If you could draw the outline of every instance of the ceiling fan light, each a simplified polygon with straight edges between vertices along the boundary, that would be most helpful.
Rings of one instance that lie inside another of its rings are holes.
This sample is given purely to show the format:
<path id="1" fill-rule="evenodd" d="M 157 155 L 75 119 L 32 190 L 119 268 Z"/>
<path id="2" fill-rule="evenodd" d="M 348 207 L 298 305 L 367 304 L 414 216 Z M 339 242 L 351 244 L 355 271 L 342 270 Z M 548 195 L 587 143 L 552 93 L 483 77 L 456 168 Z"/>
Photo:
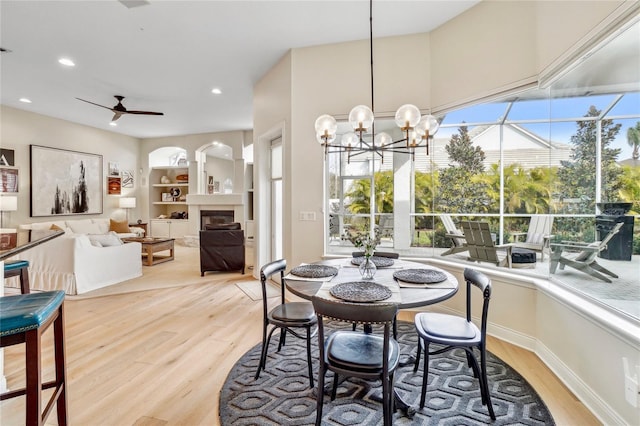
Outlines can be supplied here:
<path id="1" fill-rule="evenodd" d="M 406 104 L 399 107 L 395 115 L 395 121 L 397 126 L 401 128 L 412 128 L 416 126 L 420 120 L 421 116 L 420 111 L 415 105 L 410 104 Z"/>
<path id="2" fill-rule="evenodd" d="M 351 110 L 349 114 L 349 121 L 353 129 L 357 131 L 365 131 L 370 128 L 373 123 L 374 119 L 374 115 L 372 110 L 368 106 L 364 105 L 358 105 Z"/>

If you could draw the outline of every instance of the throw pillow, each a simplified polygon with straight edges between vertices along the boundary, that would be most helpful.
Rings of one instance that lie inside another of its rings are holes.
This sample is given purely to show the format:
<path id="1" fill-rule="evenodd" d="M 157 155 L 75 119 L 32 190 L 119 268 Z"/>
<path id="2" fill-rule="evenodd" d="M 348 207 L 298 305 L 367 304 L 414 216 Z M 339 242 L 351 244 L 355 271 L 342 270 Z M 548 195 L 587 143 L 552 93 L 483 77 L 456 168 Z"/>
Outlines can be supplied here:
<path id="1" fill-rule="evenodd" d="M 109 230 L 118 233 L 130 233 L 130 230 L 127 221 L 118 222 L 113 220 L 114 219 L 110 219 L 110 225 Z"/>
<path id="2" fill-rule="evenodd" d="M 110 232 L 107 234 L 98 234 L 88 235 L 92 245 L 99 247 L 105 247 L 118 246 L 124 244 L 120 239 L 115 232 Z"/>

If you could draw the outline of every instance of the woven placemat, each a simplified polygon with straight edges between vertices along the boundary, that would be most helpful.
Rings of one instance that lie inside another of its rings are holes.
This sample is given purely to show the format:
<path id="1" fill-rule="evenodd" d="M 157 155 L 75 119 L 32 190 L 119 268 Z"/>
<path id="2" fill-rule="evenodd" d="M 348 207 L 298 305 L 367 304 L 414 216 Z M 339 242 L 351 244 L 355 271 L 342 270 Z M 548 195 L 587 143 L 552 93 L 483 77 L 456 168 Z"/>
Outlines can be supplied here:
<path id="1" fill-rule="evenodd" d="M 334 267 L 326 265 L 312 264 L 302 265 L 293 268 L 290 273 L 297 276 L 305 278 L 322 278 L 327 277 L 334 276 L 338 273 L 338 269 Z"/>
<path id="2" fill-rule="evenodd" d="M 370 302 L 381 301 L 389 298 L 393 295 L 390 289 L 382 285 L 375 283 L 364 281 L 356 281 L 337 284 L 330 289 L 331 295 L 342 300 L 352 302 Z"/>
<path id="3" fill-rule="evenodd" d="M 438 283 L 446 280 L 447 276 L 442 272 L 430 269 L 405 269 L 394 272 L 393 276 L 397 279 L 406 282 L 418 284 L 425 284 Z"/>
<path id="4" fill-rule="evenodd" d="M 390 258 L 375 256 L 371 256 L 371 260 L 376 267 L 389 267 L 394 264 L 394 260 Z M 360 256 L 358 257 L 352 257 L 351 263 L 358 266 L 364 262 L 365 256 Z"/>

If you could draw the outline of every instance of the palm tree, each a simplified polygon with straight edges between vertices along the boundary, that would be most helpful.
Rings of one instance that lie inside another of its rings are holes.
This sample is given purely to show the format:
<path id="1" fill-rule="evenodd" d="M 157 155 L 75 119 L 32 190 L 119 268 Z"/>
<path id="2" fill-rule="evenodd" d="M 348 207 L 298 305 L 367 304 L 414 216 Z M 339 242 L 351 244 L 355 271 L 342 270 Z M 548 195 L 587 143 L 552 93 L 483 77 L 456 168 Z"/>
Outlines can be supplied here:
<path id="1" fill-rule="evenodd" d="M 633 148 L 632 157 L 635 161 L 636 160 L 640 159 L 640 122 L 637 122 L 635 127 L 630 127 L 627 131 L 627 139 L 628 145 Z"/>

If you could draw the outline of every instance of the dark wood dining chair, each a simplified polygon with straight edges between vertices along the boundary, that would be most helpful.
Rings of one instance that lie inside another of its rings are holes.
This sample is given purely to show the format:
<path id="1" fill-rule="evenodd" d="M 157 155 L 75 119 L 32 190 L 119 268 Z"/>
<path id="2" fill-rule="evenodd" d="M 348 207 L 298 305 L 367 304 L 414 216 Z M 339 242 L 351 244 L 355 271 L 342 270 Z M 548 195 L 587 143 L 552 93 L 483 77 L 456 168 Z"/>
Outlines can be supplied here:
<path id="1" fill-rule="evenodd" d="M 391 336 L 392 325 L 398 309 L 397 304 L 380 304 L 350 303 L 325 299 L 314 295 L 312 301 L 318 320 L 319 365 L 317 398 L 316 425 L 321 425 L 324 399 L 324 381 L 327 370 L 334 372 L 331 400 L 335 400 L 339 375 L 347 377 L 351 376 L 382 381 L 382 397 L 384 425 L 391 425 L 394 405 L 393 384 L 393 376 L 399 362 L 399 345 Z M 336 320 L 368 326 L 379 324 L 383 325 L 384 330 L 382 335 L 345 330 L 338 330 L 325 337 L 324 324 L 328 320 Z"/>
<path id="2" fill-rule="evenodd" d="M 439 313 L 427 312 L 420 313 L 415 316 L 415 324 L 419 340 L 414 368 L 414 372 L 418 371 L 421 352 L 423 346 L 425 354 L 424 359 L 420 409 L 424 408 L 427 388 L 429 361 L 429 355 L 436 355 L 457 348 L 461 348 L 465 350 L 468 362 L 479 382 L 483 405 L 487 405 L 490 416 L 492 420 L 496 419 L 491 401 L 486 370 L 486 334 L 488 311 L 492 288 L 490 279 L 480 272 L 467 267 L 464 271 L 464 276 L 466 283 L 466 317 Z M 472 304 L 471 291 L 472 287 L 478 288 L 482 292 L 483 298 L 481 325 L 479 329 L 472 321 Z M 429 349 L 431 344 L 443 345 L 444 347 L 433 351 Z M 480 367 L 475 355 L 474 348 L 480 352 Z"/>
<path id="3" fill-rule="evenodd" d="M 308 369 L 310 388 L 314 387 L 311 352 L 311 339 L 316 333 L 311 331 L 318 322 L 312 304 L 308 302 L 285 302 L 285 285 L 284 272 L 286 268 L 286 260 L 280 259 L 267 264 L 262 267 L 260 273 L 262 291 L 263 311 L 263 332 L 261 356 L 254 379 L 259 379 L 260 371 L 265 369 L 268 348 L 271 337 L 276 330 L 280 331 L 278 351 L 285 345 L 287 333 L 306 340 Z M 269 310 L 266 285 L 271 276 L 280 273 L 280 303 Z M 299 333 L 299 329 L 305 329 L 305 336 Z M 266 334 L 270 325 L 272 329 Z"/>

